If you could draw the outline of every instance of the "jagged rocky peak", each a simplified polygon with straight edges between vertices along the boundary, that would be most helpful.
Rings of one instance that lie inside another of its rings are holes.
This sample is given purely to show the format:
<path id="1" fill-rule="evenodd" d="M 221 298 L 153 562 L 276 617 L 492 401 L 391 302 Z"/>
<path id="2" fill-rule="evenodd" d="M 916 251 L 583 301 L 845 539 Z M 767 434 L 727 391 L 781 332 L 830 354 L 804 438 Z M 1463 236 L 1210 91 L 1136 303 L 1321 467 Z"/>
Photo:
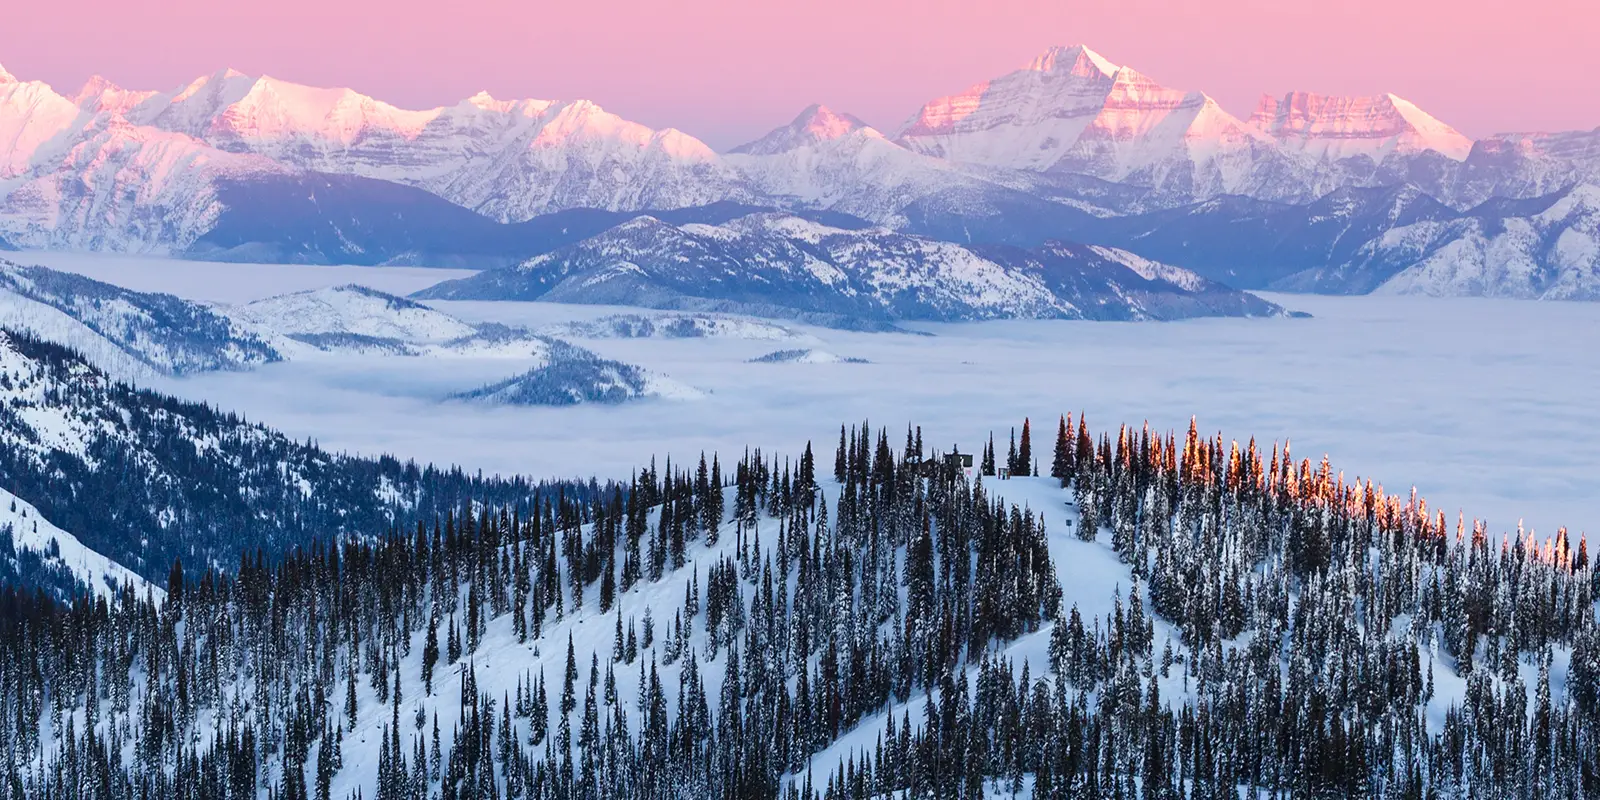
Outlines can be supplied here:
<path id="1" fill-rule="evenodd" d="M 71 99 L 74 105 L 91 114 L 105 112 L 125 115 L 158 93 L 151 91 L 135 91 L 126 89 L 103 76 L 96 74 L 87 80 L 81 89 Z"/>
<path id="2" fill-rule="evenodd" d="M 1053 46 L 1035 58 L 1027 65 L 1026 69 L 1033 72 L 1066 74 L 1082 77 L 1101 77 L 1110 78 L 1123 68 L 1084 45 L 1079 44 L 1067 46 Z"/>
<path id="3" fill-rule="evenodd" d="M 775 129 L 759 139 L 732 149 L 730 153 L 756 155 L 770 155 L 786 152 L 818 143 L 838 139 L 858 131 L 864 130 L 876 133 L 869 125 L 853 115 L 837 112 L 823 104 L 813 104 L 804 110 L 789 124 Z"/>
<path id="4" fill-rule="evenodd" d="M 971 85 L 959 93 L 935 99 L 926 104 L 901 127 L 897 138 L 912 148 L 929 154 L 950 156 L 942 151 L 955 143 L 933 140 L 952 133 L 1002 127 L 1024 127 L 1053 116 L 1071 118 L 1095 113 L 1102 106 L 1118 75 L 1128 71 L 1081 45 L 1052 48 L 1019 69 L 999 77 Z"/>
<path id="5" fill-rule="evenodd" d="M 1457 160 L 1465 159 L 1472 146 L 1472 140 L 1405 99 L 1390 93 L 1373 96 L 1333 96 L 1295 90 L 1280 99 L 1264 94 L 1249 122 L 1252 126 L 1276 138 L 1281 144 L 1303 150 L 1314 155 L 1334 159 L 1365 155 L 1380 159 L 1392 151 L 1413 152 L 1432 150 Z"/>
<path id="6" fill-rule="evenodd" d="M 198 137 L 206 132 L 213 117 L 227 107 L 243 98 L 255 83 L 254 78 L 236 70 L 229 68 L 201 77 L 174 91 L 157 93 L 131 111 L 130 119 L 138 124 L 151 125 L 167 130 Z"/>
<path id="7" fill-rule="evenodd" d="M 1081 45 L 1048 50 L 1023 68 L 929 103 L 901 129 L 897 142 L 922 155 L 1008 169 L 1083 174 L 1114 182 L 1132 181 L 1184 200 L 1245 190 L 1257 152 L 1271 147 L 1267 137 L 1229 114 L 1202 92 L 1171 88 L 1130 67 L 1120 66 Z"/>

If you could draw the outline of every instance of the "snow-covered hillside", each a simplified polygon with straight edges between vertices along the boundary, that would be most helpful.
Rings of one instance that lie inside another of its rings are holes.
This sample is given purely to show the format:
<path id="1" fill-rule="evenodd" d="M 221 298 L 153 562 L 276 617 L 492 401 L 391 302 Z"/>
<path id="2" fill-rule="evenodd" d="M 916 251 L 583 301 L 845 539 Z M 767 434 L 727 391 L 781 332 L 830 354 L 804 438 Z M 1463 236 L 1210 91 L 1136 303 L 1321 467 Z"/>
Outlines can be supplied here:
<path id="1" fill-rule="evenodd" d="M 807 364 L 858 364 L 867 363 L 864 359 L 842 356 L 829 351 L 807 348 L 803 349 L 787 349 L 775 351 L 750 359 L 751 363 L 766 363 L 775 364 L 784 363 Z"/>
<path id="2" fill-rule="evenodd" d="M 181 375 L 207 371 L 247 369 L 282 359 L 281 354 L 264 339 L 207 306 L 165 294 L 135 292 L 70 273 L 0 260 L 0 324 L 13 330 L 25 330 L 43 338 L 77 349 L 103 368 L 126 379 L 141 379 L 152 373 Z"/>
<path id="3" fill-rule="evenodd" d="M 1031 216 L 1049 216 L 1059 203 L 1021 189 L 1030 179 L 1010 170 L 990 168 L 979 169 L 912 151 L 852 116 L 818 105 L 807 108 L 792 122 L 729 152 L 724 158 L 756 189 L 785 204 L 839 211 L 893 227 L 904 227 L 935 213 L 983 221 L 1007 212 L 1019 218 L 1018 209 L 1027 209 Z"/>
<path id="4" fill-rule="evenodd" d="M 444 342 L 470 335 L 476 330 L 473 326 L 419 303 L 353 284 L 276 296 L 256 301 L 231 309 L 230 313 L 240 319 L 282 335 L 345 335 L 399 340 L 418 343 Z"/>
<path id="5" fill-rule="evenodd" d="M 244 553 L 275 552 L 321 537 L 368 533 L 449 503 L 466 493 L 516 500 L 533 490 L 531 483 L 424 468 L 389 457 L 338 456 L 218 409 L 130 387 L 64 347 L 0 326 L 0 487 L 33 507 L 31 514 L 77 536 L 82 545 L 148 578 L 164 578 L 175 556 L 194 566 L 236 564 Z"/>
<path id="6" fill-rule="evenodd" d="M 600 357 L 591 352 L 558 340 L 550 340 L 533 368 L 512 377 L 455 395 L 454 399 L 500 405 L 523 405 L 564 406 L 590 403 L 615 404 L 650 398 L 683 400 L 701 398 L 704 393 L 669 378 L 626 363 Z"/>
<path id="7" fill-rule="evenodd" d="M 734 316 L 701 314 L 666 314 L 650 316 L 638 314 L 615 314 L 592 320 L 583 320 L 557 324 L 540 329 L 540 333 L 556 337 L 603 339 L 615 338 L 626 339 L 652 338 L 681 339 L 711 338 L 780 341 L 811 338 L 787 327 L 762 320 Z"/>
<path id="8" fill-rule="evenodd" d="M 114 87 L 92 81 L 80 98 L 83 108 L 39 81 L 20 82 L 7 73 L 0 82 L 0 230 L 17 246 L 133 252 L 179 251 L 211 228 L 220 212 L 215 183 L 223 178 L 286 172 L 286 168 L 269 159 L 221 151 L 182 133 L 135 124 L 120 113 L 128 103 L 116 101 Z"/>
<path id="9" fill-rule="evenodd" d="M 1116 250 L 1055 243 L 1035 250 L 1003 247 L 974 248 L 895 233 L 886 229 L 842 230 L 784 214 L 755 214 L 717 226 L 695 224 L 674 226 L 648 216 L 635 219 L 601 235 L 536 258 L 520 266 L 442 283 L 417 295 L 434 299 L 530 300 L 727 311 L 840 325 L 859 320 L 962 320 L 1008 318 L 1169 319 L 1196 316 L 1264 316 L 1284 313 L 1279 307 L 1178 270 L 1155 270 L 1143 259 Z"/>
<path id="10" fill-rule="evenodd" d="M 1518 765 L 1537 763 L 1524 746 L 1544 728 L 1589 730 L 1600 663 L 1590 564 L 1563 536 L 1491 544 L 1480 522 L 1454 541 L 1418 498 L 1392 497 L 1287 455 L 1215 440 L 1119 430 L 1116 445 L 1062 422 L 1053 478 L 1027 476 L 1027 448 L 1009 458 L 1019 477 L 966 479 L 909 429 L 904 453 L 882 431 L 846 430 L 830 476 L 809 449 L 787 462 L 755 452 L 733 465 L 641 467 L 626 493 L 516 508 L 471 505 L 407 535 L 291 555 L 281 566 L 245 563 L 231 593 L 193 582 L 162 606 L 153 646 L 117 662 L 114 635 L 96 631 L 73 643 L 111 694 L 43 691 L 72 680 L 78 668 L 24 672 L 18 682 L 62 705 L 0 720 L 38 744 L 23 782 L 42 793 L 69 781 L 81 730 L 97 738 L 175 696 L 192 704 L 172 736 L 135 729 L 107 760 L 133 783 L 211 779 L 257 794 L 404 797 L 418 793 L 553 797 L 566 785 L 595 797 L 915 797 L 943 784 L 951 797 L 1007 797 L 1028 787 L 1113 785 L 1130 798 L 1205 786 L 1350 796 L 1368 784 L 1457 787 L 1451 764 L 1469 758 L 1477 786 L 1550 785 L 1573 797 L 1596 757 L 1579 736 L 1548 738 L 1552 769 L 1494 771 L 1482 748 L 1504 748 Z M 1475 572 L 1490 603 L 1480 621 L 1447 590 Z M 228 755 L 194 779 L 167 768 L 169 752 Z M 108 608 L 113 620 L 152 618 L 156 611 L 129 602 Z M 152 687 L 119 709 L 112 698 L 141 682 Z"/>
<path id="11" fill-rule="evenodd" d="M 1387 230 L 1345 260 L 1289 277 L 1280 282 L 1284 288 L 1339 293 L 1375 292 L 1440 296 L 1478 296 L 1562 300 L 1600 300 L 1600 186 L 1585 184 L 1546 198 L 1522 201 L 1492 201 L 1454 218 L 1425 220 Z"/>
<path id="12" fill-rule="evenodd" d="M 0 484 L 0 535 L 9 537 L 9 552 L 26 551 L 41 559 L 47 567 L 59 567 L 67 572 L 80 584 L 98 596 L 111 599 L 125 588 L 131 588 L 137 595 L 164 596 L 165 591 L 125 567 L 88 548 L 74 535 L 59 528 L 43 517 L 36 508 L 7 491 Z"/>

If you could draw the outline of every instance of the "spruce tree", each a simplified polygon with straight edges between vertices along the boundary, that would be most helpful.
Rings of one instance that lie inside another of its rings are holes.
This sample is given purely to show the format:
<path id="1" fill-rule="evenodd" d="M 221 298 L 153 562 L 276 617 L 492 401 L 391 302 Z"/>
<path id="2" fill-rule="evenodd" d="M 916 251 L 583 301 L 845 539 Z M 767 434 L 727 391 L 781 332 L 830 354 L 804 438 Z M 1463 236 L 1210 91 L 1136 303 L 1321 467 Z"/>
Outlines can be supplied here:
<path id="1" fill-rule="evenodd" d="M 1031 444 L 1030 421 L 1025 417 L 1017 449 L 1017 462 L 1016 467 L 1013 471 L 1013 476 L 1028 477 L 1032 475 L 1033 458 Z"/>

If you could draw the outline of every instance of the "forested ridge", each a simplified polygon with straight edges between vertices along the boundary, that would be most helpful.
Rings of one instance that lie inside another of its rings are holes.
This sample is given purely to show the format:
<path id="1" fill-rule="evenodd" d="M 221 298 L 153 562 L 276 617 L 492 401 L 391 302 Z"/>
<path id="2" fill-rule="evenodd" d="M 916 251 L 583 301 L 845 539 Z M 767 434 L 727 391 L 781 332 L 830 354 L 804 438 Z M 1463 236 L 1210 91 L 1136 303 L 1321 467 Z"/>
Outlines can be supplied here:
<path id="1" fill-rule="evenodd" d="M 809 447 L 796 459 L 747 451 L 727 468 L 719 456 L 642 468 L 629 484 L 580 498 L 554 487 L 521 505 L 466 500 L 429 521 L 242 558 L 236 569 L 172 567 L 165 600 L 135 594 L 61 602 L 15 587 L 0 597 L 0 768 L 14 798 L 541 798 L 982 798 L 1236 798 L 1244 787 L 1287 797 L 1593 797 L 1600 794 L 1600 650 L 1593 567 L 1583 538 L 1504 535 L 1313 463 L 1281 449 L 1125 428 L 1101 435 L 1062 417 L 1053 451 L 1035 454 L 1029 424 L 1004 458 L 1011 482 L 998 480 L 992 443 L 970 481 L 911 430 L 842 427 L 830 472 Z M 1129 579 L 1112 598 L 1085 595 L 1086 564 L 1101 556 Z M 1051 508 L 1001 499 L 1028 486 L 1043 490 Z"/>
<path id="2" fill-rule="evenodd" d="M 589 498 L 604 490 L 599 482 L 536 481 L 468 473 L 460 468 L 423 465 L 389 456 L 368 457 L 327 451 L 311 440 L 299 441 L 239 415 L 114 380 L 72 350 L 25 333 L 0 329 L 0 473 L 5 489 L 37 507 L 45 518 L 78 536 L 94 550 L 158 582 L 175 559 L 228 566 L 258 548 L 271 557 L 318 539 L 381 535 L 389 525 L 429 519 L 471 502 L 524 507 L 538 491 L 562 490 L 575 497 Z"/>

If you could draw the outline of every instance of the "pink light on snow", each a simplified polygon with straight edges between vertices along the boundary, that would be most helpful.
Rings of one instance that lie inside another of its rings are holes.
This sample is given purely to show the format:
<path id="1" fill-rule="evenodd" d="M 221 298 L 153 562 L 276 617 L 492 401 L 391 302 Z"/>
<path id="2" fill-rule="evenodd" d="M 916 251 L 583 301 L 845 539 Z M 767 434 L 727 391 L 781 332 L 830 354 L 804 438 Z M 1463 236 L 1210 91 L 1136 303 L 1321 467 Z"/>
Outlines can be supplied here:
<path id="1" fill-rule="evenodd" d="M 589 98 L 616 114 L 656 127 L 676 126 L 722 147 L 756 137 L 818 100 L 894 131 L 926 102 L 1015 69 L 1053 45 L 1082 42 L 1169 85 L 1206 92 L 1236 116 L 1247 117 L 1262 92 L 1281 98 L 1289 91 L 1376 97 L 1392 91 L 1471 137 L 1503 130 L 1560 130 L 1600 126 L 1600 111 L 1589 101 L 1600 65 L 1600 9 L 1574 0 L 1523 0 L 1514 5 L 1486 0 L 1349 0 L 1336 4 L 1271 0 L 1121 0 L 1113 3 L 1058 0 L 674 0 L 615 0 L 593 3 L 525 2 L 513 0 L 281 0 L 272 4 L 163 0 L 159 8 L 111 0 L 12 0 L 0 31 L 0 63 L 24 80 L 42 79 L 69 96 L 95 72 L 129 89 L 169 91 L 225 66 L 312 86 L 348 87 L 403 108 L 428 109 L 456 103 L 483 88 L 500 97 Z"/>

